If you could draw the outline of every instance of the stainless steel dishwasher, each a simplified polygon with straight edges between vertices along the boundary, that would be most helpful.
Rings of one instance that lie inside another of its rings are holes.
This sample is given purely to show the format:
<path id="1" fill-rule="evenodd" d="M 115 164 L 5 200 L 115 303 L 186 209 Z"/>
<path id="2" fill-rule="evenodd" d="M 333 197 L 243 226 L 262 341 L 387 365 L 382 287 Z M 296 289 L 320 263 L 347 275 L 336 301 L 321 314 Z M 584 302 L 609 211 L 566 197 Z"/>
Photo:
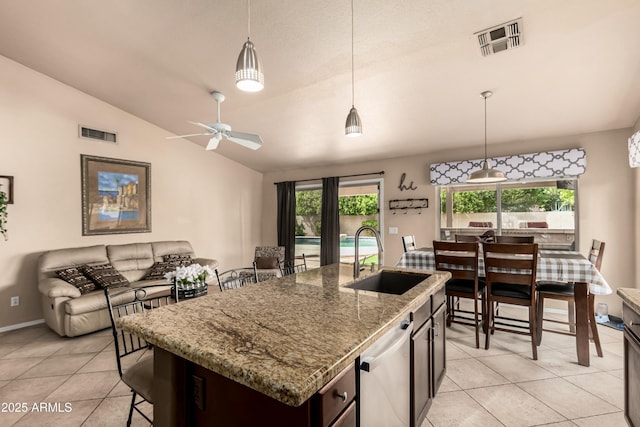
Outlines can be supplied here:
<path id="1" fill-rule="evenodd" d="M 406 427 L 410 425 L 410 340 L 413 329 L 413 325 L 408 318 L 394 327 L 361 355 L 360 374 L 360 427 Z"/>

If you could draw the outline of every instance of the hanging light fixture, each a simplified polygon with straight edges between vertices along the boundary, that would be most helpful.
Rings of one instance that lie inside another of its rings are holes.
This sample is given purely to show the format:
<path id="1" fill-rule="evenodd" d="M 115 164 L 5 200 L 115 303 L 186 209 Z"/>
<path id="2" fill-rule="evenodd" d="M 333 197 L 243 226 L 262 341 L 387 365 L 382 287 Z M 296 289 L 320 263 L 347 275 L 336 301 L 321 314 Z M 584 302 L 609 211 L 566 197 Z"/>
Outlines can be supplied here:
<path id="1" fill-rule="evenodd" d="M 486 104 L 487 98 L 491 96 L 493 92 L 487 91 L 480 93 L 480 97 L 484 98 L 484 127 L 485 131 L 484 136 L 484 159 L 482 169 L 473 172 L 466 181 L 468 183 L 491 183 L 505 181 L 506 177 L 502 171 L 495 169 L 489 168 L 487 160 L 487 123 Z"/>
<path id="2" fill-rule="evenodd" d="M 354 72 L 354 13 L 353 0 L 351 0 L 351 41 L 352 83 L 352 106 L 347 117 L 345 127 L 345 135 L 348 137 L 356 137 L 362 135 L 362 124 L 355 106 Z"/>
<path id="3" fill-rule="evenodd" d="M 247 40 L 244 44 L 237 61 L 235 77 L 236 85 L 240 90 L 250 92 L 256 92 L 264 89 L 264 76 L 262 70 L 262 66 L 255 51 L 254 46 L 250 39 L 250 0 L 247 0 L 248 20 L 248 35 Z"/>

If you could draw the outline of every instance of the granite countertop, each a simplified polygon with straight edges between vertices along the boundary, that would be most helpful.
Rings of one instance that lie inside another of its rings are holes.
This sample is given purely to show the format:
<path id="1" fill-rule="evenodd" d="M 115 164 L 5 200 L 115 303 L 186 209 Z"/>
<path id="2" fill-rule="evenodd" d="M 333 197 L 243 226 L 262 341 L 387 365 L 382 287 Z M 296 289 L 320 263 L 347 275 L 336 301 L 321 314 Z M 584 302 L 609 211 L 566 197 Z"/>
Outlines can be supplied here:
<path id="1" fill-rule="evenodd" d="M 157 309 L 142 315 L 129 316 L 118 321 L 125 330 L 138 334 L 156 346 L 292 406 L 299 406 L 348 365 L 388 330 L 429 299 L 430 295 L 443 287 L 451 273 L 383 267 L 384 270 L 431 273 L 430 277 L 402 295 L 396 295 L 354 290 L 343 286 L 353 282 L 353 264 L 335 264 L 281 278 L 219 293 L 213 286 L 208 295 Z M 369 271 L 361 273 L 362 277 L 373 274 Z"/>
<path id="2" fill-rule="evenodd" d="M 640 289 L 632 288 L 618 288 L 617 293 L 622 299 L 625 302 L 637 313 L 640 314 Z"/>

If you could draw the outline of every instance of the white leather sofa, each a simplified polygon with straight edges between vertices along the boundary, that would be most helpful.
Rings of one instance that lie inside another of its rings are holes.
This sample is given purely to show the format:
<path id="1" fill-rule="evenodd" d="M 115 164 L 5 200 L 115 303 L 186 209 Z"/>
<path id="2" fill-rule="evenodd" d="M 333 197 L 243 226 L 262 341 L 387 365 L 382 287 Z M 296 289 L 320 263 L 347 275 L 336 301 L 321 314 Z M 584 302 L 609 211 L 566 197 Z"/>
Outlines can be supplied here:
<path id="1" fill-rule="evenodd" d="M 208 265 L 213 269 L 217 268 L 218 262 L 212 259 L 195 258 L 191 244 L 187 241 L 161 241 L 155 242 L 114 245 L 98 245 L 86 247 L 51 250 L 40 255 L 38 262 L 38 288 L 40 292 L 44 318 L 48 326 L 60 335 L 72 337 L 111 327 L 104 290 L 100 288 L 83 294 L 73 285 L 59 278 L 56 272 L 69 267 L 87 265 L 96 265 L 109 263 L 129 281 L 129 287 L 136 287 L 166 283 L 169 289 L 169 283 L 166 279 L 154 280 L 143 280 L 155 262 L 162 262 L 165 255 L 190 255 L 194 263 Z"/>

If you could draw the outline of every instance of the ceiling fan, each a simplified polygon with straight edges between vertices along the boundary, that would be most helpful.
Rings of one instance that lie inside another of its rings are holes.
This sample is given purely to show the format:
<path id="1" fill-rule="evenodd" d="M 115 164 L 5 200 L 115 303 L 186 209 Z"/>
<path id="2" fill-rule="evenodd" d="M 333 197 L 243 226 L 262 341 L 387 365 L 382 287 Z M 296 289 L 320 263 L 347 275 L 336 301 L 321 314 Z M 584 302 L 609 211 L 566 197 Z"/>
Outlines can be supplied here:
<path id="1" fill-rule="evenodd" d="M 225 100 L 225 96 L 221 92 L 214 91 L 211 94 L 217 104 L 217 121 L 214 123 L 206 124 L 198 122 L 189 121 L 189 123 L 205 128 L 207 132 L 192 134 L 182 135 L 167 137 L 167 139 L 173 139 L 197 136 L 211 136 L 208 144 L 205 150 L 216 150 L 223 135 L 229 140 L 245 147 L 255 150 L 259 149 L 262 145 L 262 138 L 258 135 L 234 131 L 231 130 L 231 126 L 220 121 L 220 104 Z"/>

